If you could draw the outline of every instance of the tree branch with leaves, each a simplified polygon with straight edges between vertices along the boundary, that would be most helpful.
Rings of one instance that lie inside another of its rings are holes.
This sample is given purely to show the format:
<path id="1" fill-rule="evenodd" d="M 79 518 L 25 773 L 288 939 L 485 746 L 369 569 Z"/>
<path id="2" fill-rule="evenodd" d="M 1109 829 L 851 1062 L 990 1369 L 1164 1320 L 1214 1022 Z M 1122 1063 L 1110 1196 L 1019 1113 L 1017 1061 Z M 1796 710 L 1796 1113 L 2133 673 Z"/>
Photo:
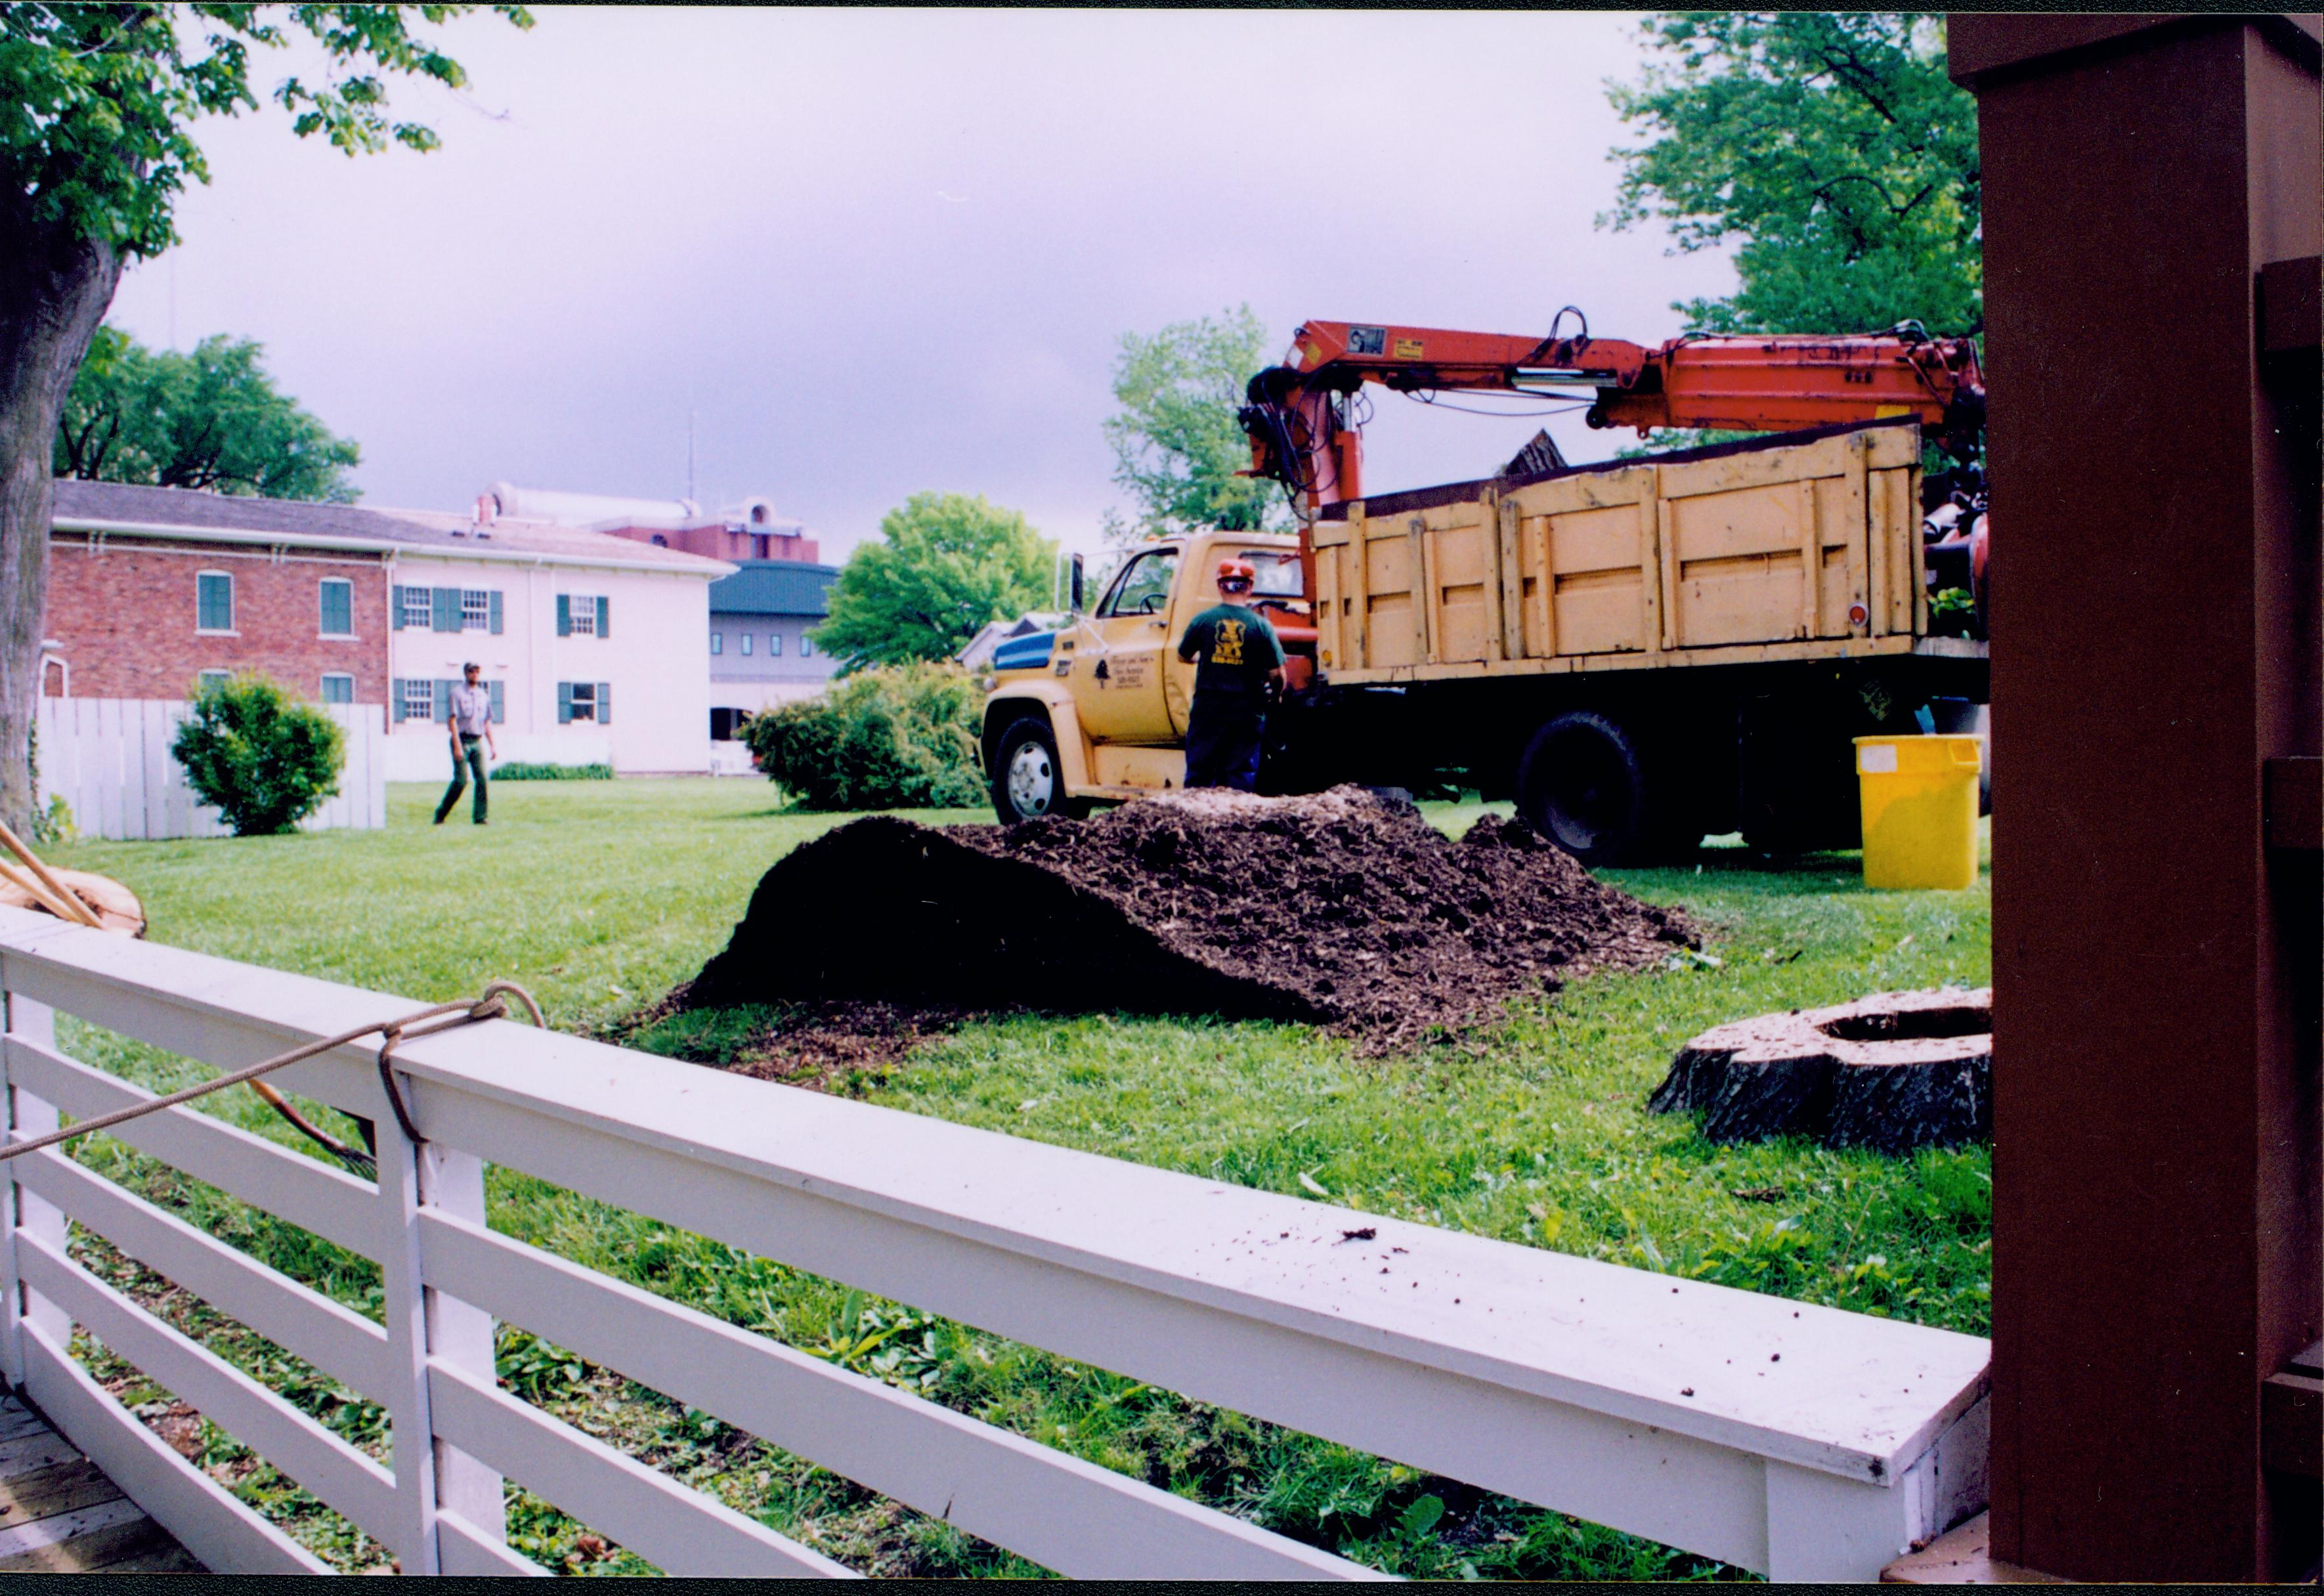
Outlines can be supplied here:
<path id="1" fill-rule="evenodd" d="M 300 137 L 320 136 L 351 156 L 397 145 L 425 152 L 439 143 L 431 128 L 390 115 L 388 80 L 406 77 L 461 88 L 466 78 L 458 62 L 411 30 L 414 20 L 436 26 L 477 8 L 467 5 L 32 3 L 0 6 L 0 818 L 21 826 L 31 813 L 30 734 L 45 603 L 52 459 L 62 410 L 128 261 L 158 254 L 175 242 L 174 206 L 189 181 L 208 181 L 208 166 L 190 130 L 200 119 L 257 109 L 252 51 L 306 36 L 320 46 L 327 67 L 321 81 L 290 75 L 271 91 Z M 531 23 L 521 5 L 489 8 L 521 28 Z"/>
<path id="2" fill-rule="evenodd" d="M 1738 292 L 1675 305 L 1692 328 L 1712 332 L 1840 333 L 1875 330 L 1915 318 L 1940 337 L 1976 332 L 1981 326 L 1979 185 L 1974 98 L 1947 78 L 1943 20 L 1933 13 L 1666 13 L 1644 19 L 1651 60 L 1637 84 L 1609 86 L 1616 112 L 1647 135 L 1645 143 L 1611 152 L 1623 168 L 1616 207 L 1599 224 L 1618 229 L 1657 219 L 1682 253 L 1735 244 Z"/>

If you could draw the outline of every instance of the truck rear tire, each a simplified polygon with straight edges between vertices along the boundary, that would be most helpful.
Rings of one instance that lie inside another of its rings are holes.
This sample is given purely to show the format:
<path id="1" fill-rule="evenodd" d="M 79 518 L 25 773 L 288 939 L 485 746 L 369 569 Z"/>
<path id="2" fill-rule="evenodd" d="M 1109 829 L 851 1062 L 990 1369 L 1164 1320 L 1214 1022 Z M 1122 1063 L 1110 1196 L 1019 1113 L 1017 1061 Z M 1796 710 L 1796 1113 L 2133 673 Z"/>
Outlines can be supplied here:
<path id="1" fill-rule="evenodd" d="M 1590 712 L 1570 712 L 1553 718 L 1534 735 L 1520 759 L 1517 779 L 1517 812 L 1539 833 L 1588 866 L 1613 865 L 1632 858 L 1647 840 L 1649 810 L 1645 765 L 1632 739 L 1614 722 Z"/>
<path id="2" fill-rule="evenodd" d="M 1010 724 L 995 745 L 991 788 L 997 816 L 1002 825 L 1012 825 L 1052 813 L 1077 818 L 1086 813 L 1087 805 L 1067 798 L 1054 734 L 1046 716 L 1028 715 Z"/>

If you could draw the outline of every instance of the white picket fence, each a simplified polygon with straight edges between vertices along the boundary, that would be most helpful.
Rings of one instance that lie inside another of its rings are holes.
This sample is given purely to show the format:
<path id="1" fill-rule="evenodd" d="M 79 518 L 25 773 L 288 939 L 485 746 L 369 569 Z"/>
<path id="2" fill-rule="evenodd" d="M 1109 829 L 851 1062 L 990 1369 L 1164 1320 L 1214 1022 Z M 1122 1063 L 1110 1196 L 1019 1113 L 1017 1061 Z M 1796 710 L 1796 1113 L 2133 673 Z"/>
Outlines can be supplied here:
<path id="1" fill-rule="evenodd" d="M 215 807 L 201 803 L 186 785 L 185 771 L 170 750 L 178 727 L 191 712 L 183 701 L 43 697 L 37 701 L 39 801 L 44 807 L 52 794 L 64 796 L 82 835 L 112 839 L 153 839 L 229 835 Z M 385 826 L 384 710 L 376 705 L 324 705 L 346 733 L 346 756 L 337 796 L 327 801 L 300 829 L 374 829 Z"/>
<path id="2" fill-rule="evenodd" d="M 791 1349 L 494 1232 L 484 1210 L 483 1165 L 497 1163 L 757 1254 L 1163 1388 L 1786 1580 L 1858 1580 L 1984 1505 L 1987 1344 L 1982 1340 L 1541 1251 L 1070 1151 L 494 1020 L 407 1043 L 398 1055 L 424 1147 L 400 1139 L 368 1048 L 353 1045 L 276 1075 L 284 1088 L 374 1120 L 382 1138 L 377 1186 L 184 1107 L 135 1121 L 115 1134 L 178 1169 L 381 1263 L 385 1325 L 349 1311 L 51 1149 L 6 1163 L 18 1201 L 0 1204 L 0 1370 L 139 1504 L 216 1571 L 319 1571 L 317 1560 L 158 1440 L 67 1353 L 75 1323 L 393 1550 L 406 1573 L 538 1573 L 503 1538 L 503 1475 L 672 1574 L 835 1575 L 846 1569 L 515 1398 L 495 1381 L 493 1321 L 505 1320 L 894 1499 L 1068 1576 L 1375 1578 L 1369 1570 Z M 225 1068 L 417 1006 L 386 995 L 167 948 L 0 909 L 1 1063 L 14 1139 L 148 1095 L 58 1050 L 57 1011 Z M 68 1218 L 389 1410 L 393 1455 L 375 1462 L 68 1258 Z"/>

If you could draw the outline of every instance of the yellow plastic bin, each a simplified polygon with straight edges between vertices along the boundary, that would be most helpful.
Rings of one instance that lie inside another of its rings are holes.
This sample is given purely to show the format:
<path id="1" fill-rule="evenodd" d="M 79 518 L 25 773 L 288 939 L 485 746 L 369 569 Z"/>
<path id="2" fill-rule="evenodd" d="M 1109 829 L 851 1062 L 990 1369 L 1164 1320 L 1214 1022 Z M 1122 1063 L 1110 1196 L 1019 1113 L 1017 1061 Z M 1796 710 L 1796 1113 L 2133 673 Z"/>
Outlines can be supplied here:
<path id="1" fill-rule="evenodd" d="M 1966 889 L 1977 879 L 1979 739 L 1965 735 L 1861 736 L 1855 740 L 1862 817 L 1864 881 L 1874 889 Z"/>

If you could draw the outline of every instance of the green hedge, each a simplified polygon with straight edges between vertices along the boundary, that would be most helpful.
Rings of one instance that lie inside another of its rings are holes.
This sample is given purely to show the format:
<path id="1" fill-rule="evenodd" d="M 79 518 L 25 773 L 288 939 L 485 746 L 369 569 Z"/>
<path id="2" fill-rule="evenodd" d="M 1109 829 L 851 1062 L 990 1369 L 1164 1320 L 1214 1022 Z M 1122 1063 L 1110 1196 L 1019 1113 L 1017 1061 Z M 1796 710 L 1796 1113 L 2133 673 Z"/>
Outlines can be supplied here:
<path id="1" fill-rule="evenodd" d="M 838 678 L 821 697 L 771 709 L 751 718 L 737 732 L 769 778 L 807 808 L 830 810 L 976 807 L 987 795 L 976 756 L 983 693 L 964 670 L 945 664 L 872 668 Z"/>
<path id="2" fill-rule="evenodd" d="M 262 675 L 246 673 L 201 685 L 192 701 L 190 717 L 179 727 L 171 750 L 186 771 L 189 787 L 202 802 L 216 806 L 237 836 L 290 832 L 337 792 L 344 755 L 344 734 L 338 724 L 320 708 L 294 700 L 281 685 Z"/>
<path id="3" fill-rule="evenodd" d="M 489 774 L 493 781 L 522 780 L 611 780 L 615 773 L 608 763 L 566 765 L 518 761 L 511 761 L 492 769 Z"/>

